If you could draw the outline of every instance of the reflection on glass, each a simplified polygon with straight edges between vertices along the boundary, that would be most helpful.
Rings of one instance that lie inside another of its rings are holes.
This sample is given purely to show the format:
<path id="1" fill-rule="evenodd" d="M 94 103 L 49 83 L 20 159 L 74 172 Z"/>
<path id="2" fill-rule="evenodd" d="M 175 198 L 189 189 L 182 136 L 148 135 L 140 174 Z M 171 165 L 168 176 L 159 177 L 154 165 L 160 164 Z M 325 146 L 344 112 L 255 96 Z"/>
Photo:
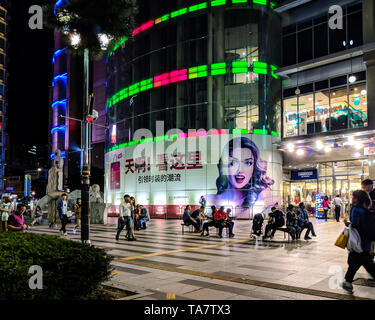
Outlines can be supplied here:
<path id="1" fill-rule="evenodd" d="M 315 127 L 316 132 L 327 132 L 329 129 L 330 106 L 329 103 L 329 91 L 324 91 L 320 92 L 320 91 L 315 93 L 315 101 L 316 113 L 315 117 L 316 121 L 316 129 Z"/>
<path id="2" fill-rule="evenodd" d="M 331 120 L 331 131 L 337 130 L 346 129 L 348 128 L 348 103 L 347 99 L 348 99 L 347 91 L 346 87 L 343 88 L 331 90 L 331 111 L 332 115 Z"/>
<path id="3" fill-rule="evenodd" d="M 297 106 L 297 99 L 298 98 L 294 97 L 293 98 L 289 98 L 284 100 L 284 136 L 287 137 L 297 136 L 298 134 L 298 127 Z"/>
<path id="4" fill-rule="evenodd" d="M 302 96 L 299 99 L 299 135 L 304 135 L 314 133 L 314 103 L 313 94 Z"/>
<path id="5" fill-rule="evenodd" d="M 367 92 L 365 83 L 360 85 L 354 85 L 350 86 L 349 91 L 349 102 L 350 110 L 349 115 L 350 119 L 349 124 L 350 122 L 350 128 L 355 128 L 367 126 Z"/>

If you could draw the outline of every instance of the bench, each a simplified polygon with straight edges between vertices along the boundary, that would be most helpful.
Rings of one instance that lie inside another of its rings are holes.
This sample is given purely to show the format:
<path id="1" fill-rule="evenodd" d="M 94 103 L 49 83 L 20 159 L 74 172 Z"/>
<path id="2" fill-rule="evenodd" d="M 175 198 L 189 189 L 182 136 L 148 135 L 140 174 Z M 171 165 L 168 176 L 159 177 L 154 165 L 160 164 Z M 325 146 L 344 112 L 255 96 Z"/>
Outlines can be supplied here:
<path id="1" fill-rule="evenodd" d="M 286 234 L 288 234 L 288 241 L 290 241 L 290 238 L 291 236 L 288 228 L 284 228 L 282 227 L 280 228 L 276 228 L 276 231 L 280 231 L 284 233 L 284 241 L 286 238 Z"/>
<path id="2" fill-rule="evenodd" d="M 182 234 L 184 234 L 184 228 L 187 227 L 189 231 L 189 232 L 193 232 L 194 230 L 194 226 L 192 224 L 188 225 L 184 223 L 181 223 L 182 230 Z"/>

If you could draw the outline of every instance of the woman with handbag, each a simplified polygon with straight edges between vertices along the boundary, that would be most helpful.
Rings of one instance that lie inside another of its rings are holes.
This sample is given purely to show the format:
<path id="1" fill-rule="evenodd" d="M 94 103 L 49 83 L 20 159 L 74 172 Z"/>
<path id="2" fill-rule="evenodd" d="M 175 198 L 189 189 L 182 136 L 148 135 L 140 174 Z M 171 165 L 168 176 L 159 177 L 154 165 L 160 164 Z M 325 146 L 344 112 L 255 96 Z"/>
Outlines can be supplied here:
<path id="1" fill-rule="evenodd" d="M 353 228 L 357 230 L 360 236 L 362 252 L 360 253 L 353 251 L 355 250 L 349 252 L 348 261 L 348 270 L 345 276 L 345 281 L 341 284 L 342 288 L 351 293 L 353 292 L 353 287 L 352 282 L 357 271 L 358 271 L 362 265 L 370 275 L 375 279 L 375 264 L 370 255 L 371 249 L 371 241 L 367 240 L 363 237 L 363 229 L 366 222 L 366 214 L 369 214 L 370 200 L 366 192 L 361 190 L 353 191 L 352 200 L 352 207 L 350 215 L 350 223 L 345 219 L 344 221 L 347 227 Z"/>

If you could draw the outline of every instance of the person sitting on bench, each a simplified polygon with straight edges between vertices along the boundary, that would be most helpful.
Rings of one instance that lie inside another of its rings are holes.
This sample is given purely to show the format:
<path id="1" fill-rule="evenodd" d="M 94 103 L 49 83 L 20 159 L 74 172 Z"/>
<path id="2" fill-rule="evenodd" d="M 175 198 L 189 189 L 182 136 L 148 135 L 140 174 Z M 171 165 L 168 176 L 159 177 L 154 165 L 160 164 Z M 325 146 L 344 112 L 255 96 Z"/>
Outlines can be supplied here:
<path id="1" fill-rule="evenodd" d="M 272 207 L 271 210 L 272 211 L 269 215 L 269 221 L 265 229 L 265 235 L 263 236 L 263 240 L 267 238 L 273 238 L 275 233 L 277 229 L 283 227 L 285 221 L 283 212 L 282 212 L 274 207 Z"/>
<path id="2" fill-rule="evenodd" d="M 309 223 L 309 217 L 307 212 L 305 208 L 305 206 L 303 202 L 302 201 L 299 205 L 299 208 L 298 213 L 299 217 L 298 224 L 301 229 L 301 233 L 303 230 L 303 229 L 307 229 L 304 239 L 306 240 L 310 240 L 311 238 L 309 237 L 310 231 L 315 238 L 316 236 L 313 225 L 310 221 Z"/>
<path id="3" fill-rule="evenodd" d="M 184 212 L 183 216 L 183 220 L 184 224 L 188 226 L 193 225 L 195 229 L 195 232 L 199 232 L 199 226 L 195 219 L 191 217 L 190 210 L 191 209 L 190 205 L 187 205 Z"/>
<path id="4" fill-rule="evenodd" d="M 290 204 L 287 209 L 287 213 L 286 216 L 287 220 L 286 225 L 292 238 L 292 240 L 299 239 L 302 229 L 299 227 L 298 222 L 298 217 L 295 211 L 294 205 Z"/>
<path id="5" fill-rule="evenodd" d="M 200 227 L 200 231 L 202 231 L 203 227 L 203 220 L 207 218 L 206 217 L 204 213 L 205 209 L 205 207 L 201 206 L 200 208 L 196 210 L 191 213 L 191 217 L 196 220 Z"/>
<path id="6" fill-rule="evenodd" d="M 225 214 L 226 214 L 226 219 L 224 223 L 224 227 L 228 227 L 229 231 L 229 237 L 231 238 L 235 236 L 233 233 L 234 224 L 233 217 L 230 216 L 232 210 L 229 208 L 228 208 Z"/>

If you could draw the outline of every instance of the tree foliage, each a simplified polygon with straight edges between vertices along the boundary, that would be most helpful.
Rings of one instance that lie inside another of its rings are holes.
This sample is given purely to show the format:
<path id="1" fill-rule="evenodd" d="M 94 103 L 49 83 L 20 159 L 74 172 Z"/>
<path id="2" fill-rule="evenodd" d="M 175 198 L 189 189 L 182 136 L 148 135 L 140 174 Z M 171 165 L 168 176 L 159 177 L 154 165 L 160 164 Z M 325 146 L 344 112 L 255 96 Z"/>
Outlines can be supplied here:
<path id="1" fill-rule="evenodd" d="M 83 52 L 85 48 L 88 48 L 93 56 L 97 56 L 103 53 L 100 42 L 98 38 L 98 34 L 105 34 L 109 36 L 111 40 L 109 47 L 125 36 L 131 38 L 135 23 L 135 16 L 138 11 L 136 0 L 60 0 L 63 5 L 55 9 L 55 4 L 48 5 L 44 8 L 46 20 L 45 21 L 46 26 L 61 31 L 63 35 L 63 40 L 67 47 L 72 48 L 69 37 L 72 32 L 76 33 L 80 35 L 81 41 L 79 47 L 74 47 L 79 53 Z"/>

